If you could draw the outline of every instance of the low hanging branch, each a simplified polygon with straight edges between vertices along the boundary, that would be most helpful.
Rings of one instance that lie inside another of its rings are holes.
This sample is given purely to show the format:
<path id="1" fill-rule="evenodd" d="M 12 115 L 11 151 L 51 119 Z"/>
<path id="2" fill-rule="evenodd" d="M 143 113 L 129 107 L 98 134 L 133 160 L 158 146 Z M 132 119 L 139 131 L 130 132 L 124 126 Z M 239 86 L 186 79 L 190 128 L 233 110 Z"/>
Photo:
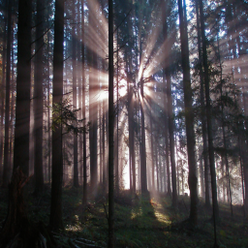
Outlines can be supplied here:
<path id="1" fill-rule="evenodd" d="M 70 104 L 70 100 L 69 99 L 65 99 L 59 103 L 54 105 L 53 108 L 53 116 L 52 129 L 54 130 L 60 126 L 61 124 L 64 129 L 65 129 L 66 133 L 72 132 L 76 134 L 85 132 L 86 134 L 89 128 L 90 124 L 89 122 L 86 126 L 84 126 L 80 125 L 84 122 L 84 119 L 77 119 L 77 112 L 81 109 L 73 109 L 73 105 Z"/>

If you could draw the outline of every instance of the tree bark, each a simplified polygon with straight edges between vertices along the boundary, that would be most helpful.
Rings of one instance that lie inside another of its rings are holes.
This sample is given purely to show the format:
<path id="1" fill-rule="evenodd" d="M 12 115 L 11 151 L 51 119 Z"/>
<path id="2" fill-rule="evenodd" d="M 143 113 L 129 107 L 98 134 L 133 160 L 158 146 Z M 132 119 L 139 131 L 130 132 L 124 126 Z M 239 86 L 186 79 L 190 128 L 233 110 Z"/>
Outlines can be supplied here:
<path id="1" fill-rule="evenodd" d="M 11 19 L 11 15 L 12 11 L 11 10 L 12 4 L 12 0 L 8 0 L 8 16 L 7 21 L 8 25 L 7 38 L 7 55 L 6 76 L 6 84 L 5 105 L 5 131 L 4 152 L 4 156 L 3 177 L 3 187 L 7 187 L 9 182 L 10 170 L 10 166 L 9 155 L 10 151 L 9 147 L 10 141 L 9 143 L 10 136 L 9 138 L 10 128 L 9 114 L 10 112 L 10 62 L 11 38 L 12 28 Z"/>
<path id="2" fill-rule="evenodd" d="M 62 143 L 62 124 L 57 129 L 53 131 L 52 140 L 52 179 L 51 202 L 50 223 L 51 229 L 57 230 L 63 228 L 62 213 L 62 195 L 63 173 L 63 166 Z M 64 0 L 56 0 L 55 5 L 54 44 L 53 72 L 53 105 L 57 104 L 62 102 L 63 92 L 63 52 L 64 30 Z"/>
<path id="3" fill-rule="evenodd" d="M 206 108 L 204 93 L 204 85 L 203 64 L 202 51 L 201 44 L 202 40 L 201 36 L 200 17 L 200 10 L 198 0 L 196 0 L 196 5 L 197 23 L 198 43 L 198 48 L 200 67 L 200 78 L 201 84 L 200 88 L 201 106 L 201 114 L 202 128 L 203 148 L 203 153 L 205 172 L 205 204 L 206 208 L 210 208 L 209 184 L 209 160 L 207 154 L 208 154 L 207 149 L 208 151 L 207 142 L 207 129 L 206 116 L 206 112 L 205 108 Z"/>
<path id="4" fill-rule="evenodd" d="M 77 73 L 76 53 L 77 43 L 77 39 L 75 29 L 75 25 L 73 25 L 72 28 L 72 57 L 73 77 L 73 107 L 75 111 L 77 108 L 77 81 L 76 83 L 77 79 L 76 77 Z M 73 186 L 77 188 L 79 187 L 78 174 L 78 134 L 75 132 L 74 131 L 73 138 L 73 145 L 74 143 L 73 150 L 73 154 L 74 162 L 73 167 L 74 171 L 73 176 Z M 75 22 L 75 9 L 76 1 L 74 1 L 74 6 L 72 7 L 73 11 L 73 12 L 74 24 Z"/>
<path id="5" fill-rule="evenodd" d="M 36 29 L 36 48 L 34 76 L 34 97 L 33 95 L 34 100 L 33 104 L 34 110 L 34 139 L 35 145 L 34 152 L 35 156 L 34 161 L 34 166 L 35 188 L 35 193 L 39 193 L 43 188 L 44 183 L 43 176 L 43 156 L 42 151 L 43 135 L 42 131 L 43 123 L 43 67 L 42 62 L 43 56 L 43 51 L 42 46 L 43 48 L 44 14 L 44 6 L 42 0 L 37 0 Z"/>
<path id="6" fill-rule="evenodd" d="M 213 215 L 214 219 L 218 219 L 219 217 L 219 210 L 217 198 L 217 194 L 216 175 L 214 157 L 213 137 L 212 136 L 212 122 L 211 118 L 212 114 L 211 115 L 212 110 L 210 101 L 209 80 L 208 67 L 207 50 L 206 46 L 205 27 L 202 0 L 199 0 L 200 6 L 201 33 L 202 39 L 203 52 L 202 57 L 203 55 L 204 76 L 205 82 L 206 106 L 207 121 L 208 141 L 209 160 L 210 164 L 211 179 L 212 193 L 213 211 Z"/>
<path id="7" fill-rule="evenodd" d="M 196 172 L 195 149 L 195 143 L 194 124 L 193 126 L 194 120 L 194 115 L 192 105 L 192 93 L 190 76 L 189 55 L 188 41 L 187 26 L 186 7 L 184 2 L 184 10 L 182 4 L 182 0 L 178 0 L 179 15 L 180 27 L 181 49 L 182 62 L 183 74 L 183 87 L 184 93 L 185 115 L 186 130 L 187 140 L 187 148 L 189 168 L 189 179 L 188 179 L 190 191 L 190 198 L 191 202 L 189 219 L 193 226 L 196 226 L 198 221 L 197 208 L 198 199 L 197 192 L 197 179 Z"/>
<path id="8" fill-rule="evenodd" d="M 29 173 L 29 152 L 30 112 L 30 100 L 31 78 L 31 24 L 32 4 L 32 0 L 19 0 L 19 6 L 18 39 L 18 51 L 17 74 L 17 85 L 16 92 L 17 90 L 16 105 L 16 119 L 15 130 L 14 153 L 14 168 L 20 166 L 23 172 L 27 176 Z"/>
<path id="9" fill-rule="evenodd" d="M 114 84 L 113 82 L 114 76 L 113 51 L 113 21 L 114 23 L 113 16 L 113 4 L 112 0 L 109 0 L 109 224 L 108 222 L 109 228 L 109 239 L 108 246 L 109 248 L 113 248 L 114 246 Z"/>

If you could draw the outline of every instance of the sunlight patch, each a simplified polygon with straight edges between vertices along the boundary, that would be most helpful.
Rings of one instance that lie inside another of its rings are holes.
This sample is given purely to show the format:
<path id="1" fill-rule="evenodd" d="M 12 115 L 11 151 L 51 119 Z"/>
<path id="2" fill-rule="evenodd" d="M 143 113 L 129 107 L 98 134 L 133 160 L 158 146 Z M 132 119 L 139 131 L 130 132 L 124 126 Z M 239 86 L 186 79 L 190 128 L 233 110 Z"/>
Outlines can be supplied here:
<path id="1" fill-rule="evenodd" d="M 76 224 L 77 225 L 66 225 L 65 229 L 66 231 L 75 232 L 79 232 L 83 230 L 83 229 L 80 225 Z"/>
<path id="2" fill-rule="evenodd" d="M 81 226 L 80 225 L 79 217 L 78 215 L 74 215 L 76 223 L 74 224 L 76 225 L 66 225 L 65 230 L 67 231 L 76 232 L 81 231 L 83 230 Z"/>
<path id="3" fill-rule="evenodd" d="M 141 206 L 138 211 L 135 209 L 136 210 L 132 209 L 131 215 L 131 219 L 134 219 L 138 217 L 138 216 L 142 216 L 143 212 Z"/>

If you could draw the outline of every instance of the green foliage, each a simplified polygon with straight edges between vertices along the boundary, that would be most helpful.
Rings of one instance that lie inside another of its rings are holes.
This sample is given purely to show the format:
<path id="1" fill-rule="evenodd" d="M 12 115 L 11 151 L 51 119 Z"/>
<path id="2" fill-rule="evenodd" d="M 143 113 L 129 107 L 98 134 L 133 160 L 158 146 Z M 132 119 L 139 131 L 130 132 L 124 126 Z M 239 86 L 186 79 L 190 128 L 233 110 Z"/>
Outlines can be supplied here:
<path id="1" fill-rule="evenodd" d="M 52 111 L 53 116 L 52 121 L 52 129 L 54 130 L 59 127 L 61 126 L 65 129 L 66 133 L 72 132 L 76 134 L 80 133 L 87 132 L 90 125 L 90 123 L 89 122 L 86 126 L 82 126 L 84 121 L 84 119 L 78 119 L 77 116 L 77 112 L 81 109 L 74 109 L 72 104 L 71 106 L 70 101 L 69 99 L 65 99 L 60 102 L 61 103 L 55 104 L 54 105 Z"/>
<path id="2" fill-rule="evenodd" d="M 116 236 L 115 247 L 121 248 L 132 247 L 146 247 L 150 248 L 157 247 L 184 248 L 182 247 L 193 248 L 205 248 L 212 247 L 213 243 L 213 227 L 211 219 L 211 212 L 209 212 L 203 207 L 204 203 L 200 200 L 199 205 L 199 224 L 197 228 L 193 229 L 184 221 L 187 218 L 190 205 L 189 197 L 179 195 L 178 212 L 171 208 L 171 199 L 167 196 L 163 195 L 151 197 L 147 196 L 146 197 L 127 195 L 125 191 L 122 196 L 132 198 L 132 204 L 125 204 L 126 200 L 119 199 L 115 206 L 115 230 Z M 108 225 L 105 210 L 107 203 L 105 197 L 96 202 L 90 201 L 86 207 L 82 207 L 82 188 L 67 187 L 63 189 L 63 219 L 65 226 L 65 230 L 58 233 L 52 233 L 58 247 L 71 248 L 75 244 L 83 248 L 82 243 L 92 244 L 98 247 L 107 247 L 108 231 Z M 220 247 L 247 247 L 248 243 L 248 225 L 243 223 L 242 211 L 240 211 L 240 206 L 234 206 L 234 212 L 235 218 L 231 218 L 228 204 L 220 204 L 220 212 L 221 220 L 218 224 L 217 229 L 217 233 Z M 46 226 L 49 222 L 49 218 L 50 191 L 48 187 L 38 198 L 29 193 L 26 204 L 28 208 L 28 212 L 32 221 L 37 222 L 42 221 Z M 2 189 L 0 192 L 0 211 L 1 223 L 7 212 L 7 197 Z"/>

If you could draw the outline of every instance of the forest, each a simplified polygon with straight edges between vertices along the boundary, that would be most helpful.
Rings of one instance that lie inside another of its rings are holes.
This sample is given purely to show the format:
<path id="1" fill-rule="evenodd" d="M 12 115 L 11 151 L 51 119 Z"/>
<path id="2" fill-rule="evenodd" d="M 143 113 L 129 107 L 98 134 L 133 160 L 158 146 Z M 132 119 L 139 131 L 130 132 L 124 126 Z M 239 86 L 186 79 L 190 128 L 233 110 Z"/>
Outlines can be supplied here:
<path id="1" fill-rule="evenodd" d="M 0 248 L 56 248 L 107 247 L 111 248 L 154 247 L 224 247 L 243 248 L 248 247 L 248 27 L 248 1 L 242 0 L 0 0 Z"/>

